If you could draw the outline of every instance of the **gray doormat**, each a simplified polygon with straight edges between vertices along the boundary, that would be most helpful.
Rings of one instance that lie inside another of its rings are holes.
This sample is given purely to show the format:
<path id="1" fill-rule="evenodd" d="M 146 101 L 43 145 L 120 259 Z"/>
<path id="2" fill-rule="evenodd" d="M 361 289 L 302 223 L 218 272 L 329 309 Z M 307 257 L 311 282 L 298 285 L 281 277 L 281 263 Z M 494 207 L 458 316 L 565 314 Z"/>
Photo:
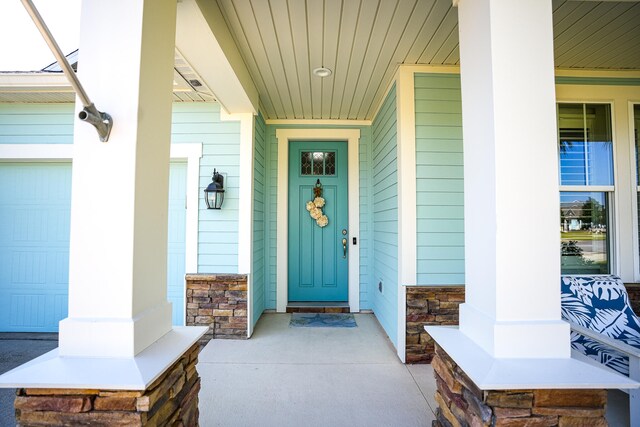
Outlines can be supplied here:
<path id="1" fill-rule="evenodd" d="M 350 328 L 357 327 L 357 325 L 353 314 L 347 313 L 292 313 L 289 327 L 327 327 Z"/>

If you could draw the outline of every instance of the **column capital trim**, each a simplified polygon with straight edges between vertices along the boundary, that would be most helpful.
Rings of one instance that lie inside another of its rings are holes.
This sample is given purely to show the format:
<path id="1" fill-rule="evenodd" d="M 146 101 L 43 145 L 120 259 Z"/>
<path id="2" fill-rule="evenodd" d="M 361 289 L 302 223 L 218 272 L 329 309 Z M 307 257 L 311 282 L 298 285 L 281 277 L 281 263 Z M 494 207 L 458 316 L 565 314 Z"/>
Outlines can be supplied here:
<path id="1" fill-rule="evenodd" d="M 446 352 L 481 390 L 516 390 L 539 389 L 635 389 L 640 387 L 640 383 L 601 367 L 572 358 L 495 358 L 490 355 L 457 328 L 438 326 L 425 326 L 425 330 Z"/>
<path id="2" fill-rule="evenodd" d="M 62 357 L 57 348 L 0 376 L 0 388 L 48 388 L 81 389 L 136 390 L 144 390 L 175 362 L 206 333 L 208 327 L 175 327 L 135 357 L 125 358 L 90 357 Z"/>

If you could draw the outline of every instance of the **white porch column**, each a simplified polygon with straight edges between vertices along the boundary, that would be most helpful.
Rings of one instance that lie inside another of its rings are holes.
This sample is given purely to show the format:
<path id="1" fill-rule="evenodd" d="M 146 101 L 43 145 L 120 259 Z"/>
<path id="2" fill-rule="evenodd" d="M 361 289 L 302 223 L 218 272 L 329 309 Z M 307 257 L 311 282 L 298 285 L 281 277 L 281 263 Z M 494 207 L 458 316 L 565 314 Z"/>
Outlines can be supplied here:
<path id="1" fill-rule="evenodd" d="M 84 0 L 82 6 L 79 77 L 97 107 L 113 116 L 114 126 L 108 143 L 101 143 L 94 128 L 88 124 L 76 122 L 74 132 L 74 156 L 72 188 L 69 287 L 69 317 L 60 322 L 60 356 L 128 358 L 136 355 L 171 330 L 171 306 L 166 299 L 167 217 L 169 159 L 173 70 L 176 18 L 176 0 L 113 0 L 108 2 Z M 76 110 L 83 108 L 78 100 Z"/>
<path id="2" fill-rule="evenodd" d="M 406 349 L 406 287 L 417 285 L 417 203 L 416 180 L 415 97 L 414 70 L 405 66 L 400 66 L 396 76 L 397 128 L 397 154 L 398 188 L 398 299 L 397 303 L 398 311 L 397 354 L 401 361 L 405 363 Z"/>
<path id="3" fill-rule="evenodd" d="M 560 320 L 560 268 L 558 218 L 559 202 L 554 76 L 552 13 L 551 0 L 458 0 L 464 148 L 464 169 L 466 302 L 460 308 L 460 331 L 492 356 L 499 358 L 562 358 L 570 356 L 568 325 Z"/>

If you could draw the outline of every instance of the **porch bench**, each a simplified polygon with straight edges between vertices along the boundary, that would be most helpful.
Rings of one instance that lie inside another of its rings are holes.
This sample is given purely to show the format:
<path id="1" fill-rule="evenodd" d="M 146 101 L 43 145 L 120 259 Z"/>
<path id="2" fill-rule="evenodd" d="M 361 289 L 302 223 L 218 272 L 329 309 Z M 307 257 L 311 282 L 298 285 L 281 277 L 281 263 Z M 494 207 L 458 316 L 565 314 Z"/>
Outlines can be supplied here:
<path id="1" fill-rule="evenodd" d="M 631 307 L 628 294 L 624 284 L 617 275 L 594 275 L 586 276 L 566 275 L 561 277 L 561 310 L 563 319 L 569 322 L 571 329 L 571 343 L 573 357 L 592 363 L 598 363 L 616 372 L 640 382 L 640 321 Z M 630 398 L 630 415 L 631 425 L 640 425 L 640 390 L 626 390 Z"/>

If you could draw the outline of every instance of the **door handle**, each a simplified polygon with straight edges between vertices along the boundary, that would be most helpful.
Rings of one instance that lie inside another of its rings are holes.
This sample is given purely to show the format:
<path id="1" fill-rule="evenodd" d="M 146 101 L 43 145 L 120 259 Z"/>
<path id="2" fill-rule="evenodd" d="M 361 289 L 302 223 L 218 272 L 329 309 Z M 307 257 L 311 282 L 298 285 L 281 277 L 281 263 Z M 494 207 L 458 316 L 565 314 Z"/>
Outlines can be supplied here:
<path id="1" fill-rule="evenodd" d="M 343 251 L 343 258 L 346 258 L 347 252 L 347 239 L 345 238 L 342 239 Z"/>

